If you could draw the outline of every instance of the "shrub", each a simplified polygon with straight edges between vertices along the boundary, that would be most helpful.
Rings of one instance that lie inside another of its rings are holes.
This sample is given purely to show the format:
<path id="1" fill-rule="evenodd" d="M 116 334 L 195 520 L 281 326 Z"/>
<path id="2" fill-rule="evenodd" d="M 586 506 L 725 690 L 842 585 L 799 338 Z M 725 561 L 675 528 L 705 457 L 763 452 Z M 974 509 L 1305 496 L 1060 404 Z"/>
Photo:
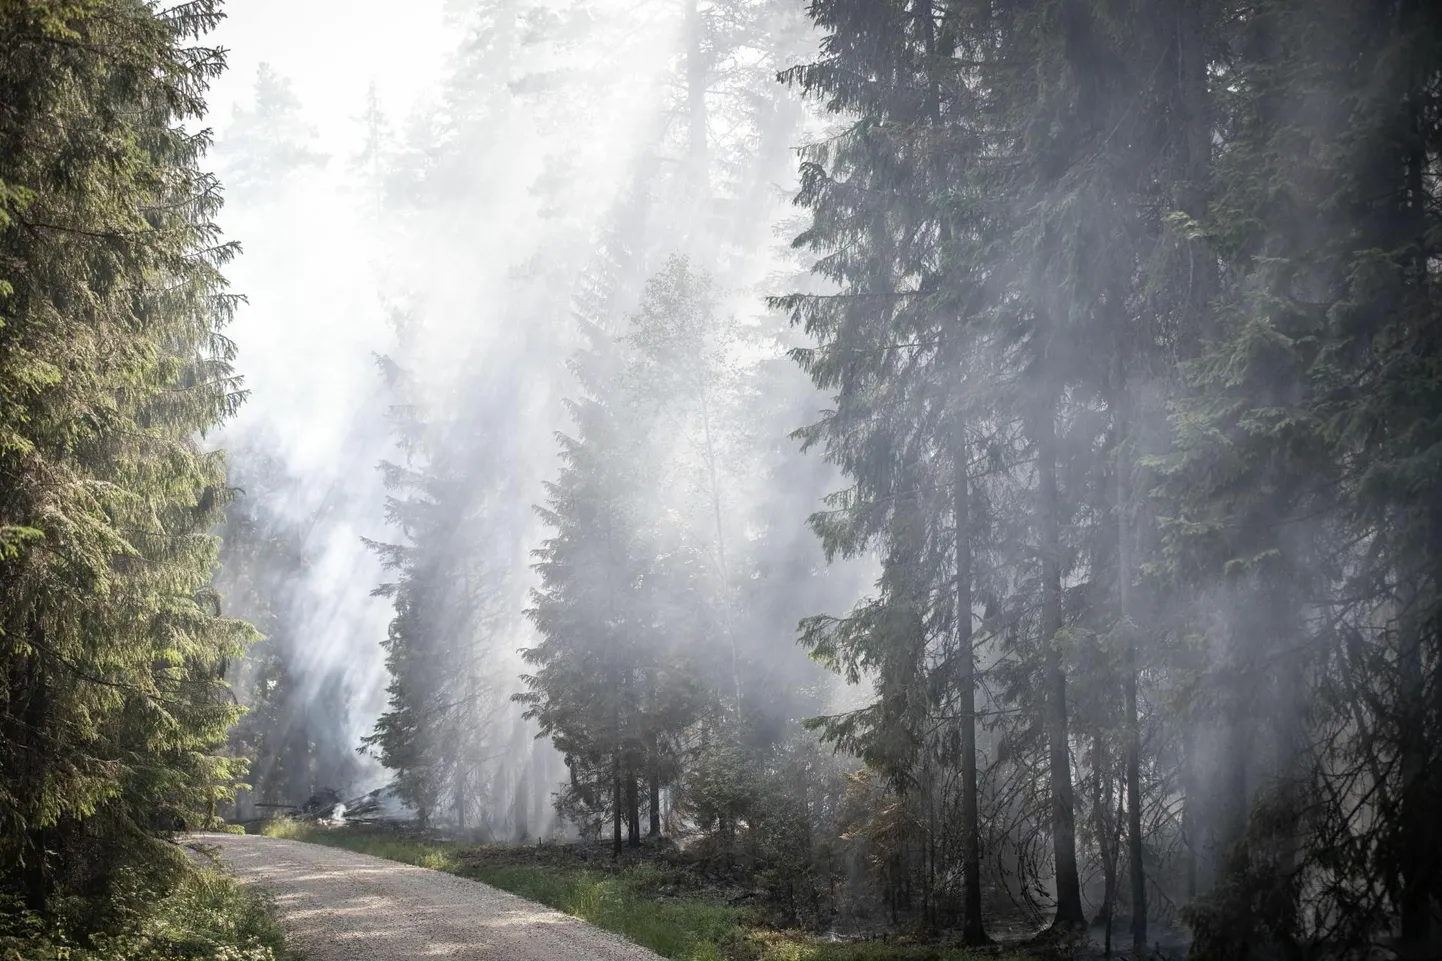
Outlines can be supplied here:
<path id="1" fill-rule="evenodd" d="M 142 910 L 126 909 L 127 918 L 117 931 L 77 940 L 63 921 L 47 922 L 12 905 L 0 906 L 0 961 L 283 961 L 288 957 L 267 896 L 212 868 L 187 871 L 169 893 Z"/>

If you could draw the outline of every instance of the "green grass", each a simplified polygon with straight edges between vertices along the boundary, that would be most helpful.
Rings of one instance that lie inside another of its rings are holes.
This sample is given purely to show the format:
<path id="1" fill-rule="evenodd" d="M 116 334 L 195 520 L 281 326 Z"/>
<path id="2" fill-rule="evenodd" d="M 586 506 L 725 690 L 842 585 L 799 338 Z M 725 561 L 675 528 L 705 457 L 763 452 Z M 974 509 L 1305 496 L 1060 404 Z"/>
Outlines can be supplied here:
<path id="1" fill-rule="evenodd" d="M 86 938 L 72 938 L 62 917 L 46 919 L 0 904 L 0 958 L 4 961 L 166 961 L 171 958 L 192 961 L 299 961 L 296 953 L 288 952 L 270 900 L 256 889 L 243 886 L 219 869 L 207 867 L 186 871 L 171 891 L 152 899 L 134 898 L 117 914 L 123 921 L 108 932 L 97 932 Z M 92 911 L 104 906 L 91 901 L 86 904 Z"/>
<path id="2" fill-rule="evenodd" d="M 465 872 L 467 876 L 556 909 L 622 935 L 667 957 L 681 961 L 717 961 L 728 956 L 724 948 L 745 938 L 740 909 L 698 901 L 658 900 L 654 892 L 653 872 L 640 866 L 612 875 L 587 870 L 563 871 L 543 867 L 499 865 L 479 867 Z"/>
<path id="3" fill-rule="evenodd" d="M 286 819 L 277 819 L 265 823 L 259 833 L 269 837 L 297 840 L 345 849 L 385 859 L 451 873 L 460 873 L 456 853 L 468 846 L 455 843 L 424 842 L 340 829 L 322 827 Z"/>
<path id="4" fill-rule="evenodd" d="M 666 871 L 652 864 L 629 865 L 613 873 L 583 868 L 497 863 L 462 856 L 463 852 L 476 850 L 473 845 L 405 839 L 343 829 L 332 829 L 286 821 L 275 821 L 263 826 L 261 834 L 332 846 L 475 879 L 582 919 L 623 936 L 674 961 L 982 961 L 1007 961 L 996 953 L 920 945 L 900 945 L 871 942 L 827 942 L 805 935 L 753 927 L 743 909 L 706 900 L 703 896 L 680 897 L 662 892 L 669 878 Z"/>

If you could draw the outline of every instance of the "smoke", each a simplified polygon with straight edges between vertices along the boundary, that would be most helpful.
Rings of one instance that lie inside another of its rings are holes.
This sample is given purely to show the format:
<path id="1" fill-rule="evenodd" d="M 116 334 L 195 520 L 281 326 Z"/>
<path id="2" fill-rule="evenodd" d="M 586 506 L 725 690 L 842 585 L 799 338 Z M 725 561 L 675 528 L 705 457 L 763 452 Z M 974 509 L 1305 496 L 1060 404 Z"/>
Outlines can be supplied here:
<path id="1" fill-rule="evenodd" d="M 502 595 L 488 611 L 491 686 L 478 791 L 509 802 L 528 778 L 531 809 L 509 819 L 541 833 L 560 768 L 548 745 L 532 757 L 534 732 L 507 699 L 519 686 L 519 650 L 534 643 L 525 617 L 531 551 L 545 534 L 533 511 L 557 465 L 554 432 L 566 426 L 560 400 L 575 390 L 565 364 L 579 337 L 572 314 L 594 278 L 625 251 L 631 261 L 611 290 L 610 315 L 618 326 L 663 256 L 685 251 L 718 276 L 717 316 L 743 334 L 731 347 L 732 363 L 787 365 L 767 423 L 771 477 L 732 475 L 725 508 L 729 519 L 763 518 L 767 531 L 741 529 L 736 537 L 766 535 L 779 554 L 763 573 L 795 582 L 789 603 L 762 607 L 746 626 L 758 649 L 776 650 L 768 670 L 819 690 L 831 685 L 789 642 L 798 616 L 848 607 L 870 573 L 867 565 L 828 570 L 804 520 L 835 479 L 830 467 L 799 458 L 785 434 L 824 406 L 799 371 L 791 371 L 761 298 L 800 270 L 779 240 L 806 118 L 795 101 L 756 116 L 747 90 L 723 78 L 709 94 L 714 203 L 684 177 L 688 118 L 677 65 L 686 53 L 686 4 L 491 2 L 390 4 L 328 0 L 251 0 L 233 5 L 217 40 L 230 49 L 230 70 L 211 95 L 217 169 L 229 189 L 224 226 L 246 249 L 230 278 L 249 301 L 232 328 L 251 399 L 216 442 L 230 451 L 235 477 L 261 480 L 267 523 L 302 531 L 307 564 L 287 587 L 286 620 L 298 695 L 311 709 L 309 749 L 353 752 L 385 706 L 384 640 L 393 608 L 371 592 L 387 575 L 362 538 L 391 543 L 380 462 L 399 459 L 390 415 L 398 402 L 421 410 L 428 447 L 454 454 L 485 527 L 486 543 L 464 544 Z M 353 783 L 314 785 L 359 793 L 386 783 L 387 771 L 352 756 L 315 769 L 353 772 Z M 380 355 L 407 373 L 413 396 L 399 397 L 377 370 Z M 741 49 L 728 76 L 773 69 L 756 50 Z M 800 58 L 812 42 L 792 18 L 785 58 Z"/>

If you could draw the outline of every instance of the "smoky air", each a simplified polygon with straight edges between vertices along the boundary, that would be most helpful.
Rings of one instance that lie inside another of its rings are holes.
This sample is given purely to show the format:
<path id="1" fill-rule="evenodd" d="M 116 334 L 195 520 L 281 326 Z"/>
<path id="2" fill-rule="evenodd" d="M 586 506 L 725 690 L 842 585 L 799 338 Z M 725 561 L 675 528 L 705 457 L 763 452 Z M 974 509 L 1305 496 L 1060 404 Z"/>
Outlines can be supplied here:
<path id="1" fill-rule="evenodd" d="M 291 909 L 168 853 L 220 829 L 316 842 L 462 874 L 581 917 L 667 957 L 741 961 L 1084 956 L 1418 961 L 1442 956 L 1442 657 L 1442 9 L 1422 2 L 834 0 L 201 0 L 190 2 L 0 3 L 0 378 L 0 866 L 0 950 L 159 959 L 191 943 L 283 961 Z"/>

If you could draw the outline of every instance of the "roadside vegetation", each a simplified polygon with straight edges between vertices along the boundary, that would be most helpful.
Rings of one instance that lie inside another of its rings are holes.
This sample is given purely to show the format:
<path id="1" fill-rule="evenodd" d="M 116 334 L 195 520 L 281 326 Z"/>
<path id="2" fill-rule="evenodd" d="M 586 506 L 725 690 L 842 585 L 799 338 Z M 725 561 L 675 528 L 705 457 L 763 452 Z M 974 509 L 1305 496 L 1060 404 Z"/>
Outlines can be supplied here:
<path id="1" fill-rule="evenodd" d="M 674 961 L 974 961 L 984 958 L 1000 961 L 1022 961 L 1022 956 L 999 949 L 964 948 L 933 938 L 895 936 L 885 940 L 832 940 L 812 933 L 780 929 L 764 899 L 744 886 L 721 883 L 708 876 L 701 865 L 667 847 L 649 845 L 616 864 L 605 845 L 553 844 L 536 846 L 482 845 L 402 834 L 382 829 L 327 826 L 291 820 L 274 820 L 259 827 L 266 836 L 317 843 L 449 873 L 485 883 L 571 915 L 619 934 Z"/>
<path id="2" fill-rule="evenodd" d="M 217 868 L 183 868 L 167 894 L 132 876 L 117 884 L 118 894 L 109 904 L 108 932 L 84 937 L 78 933 L 93 925 L 94 919 L 79 916 L 83 903 L 60 905 L 61 911 L 48 919 L 12 904 L 0 904 L 0 961 L 253 961 L 288 961 L 297 957 L 287 951 L 268 896 L 254 887 L 244 886 Z"/>

